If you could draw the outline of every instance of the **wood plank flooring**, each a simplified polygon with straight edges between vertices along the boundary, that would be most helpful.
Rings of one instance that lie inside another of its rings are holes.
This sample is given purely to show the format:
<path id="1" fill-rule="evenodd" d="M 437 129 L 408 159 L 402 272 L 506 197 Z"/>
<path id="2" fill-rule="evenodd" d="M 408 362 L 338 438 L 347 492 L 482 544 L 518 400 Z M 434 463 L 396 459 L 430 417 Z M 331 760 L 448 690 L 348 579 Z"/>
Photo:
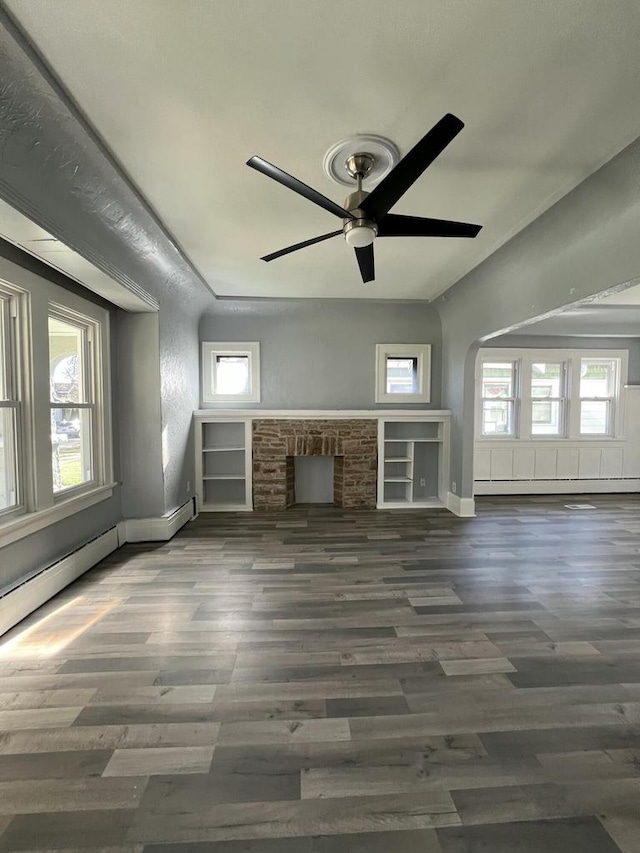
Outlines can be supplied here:
<path id="1" fill-rule="evenodd" d="M 458 519 L 444 511 L 375 512 L 299 506 L 285 513 L 202 516 L 165 545 L 130 545 L 115 553 L 0 641 L 0 851 L 88 851 L 254 853 L 441 853 L 640 853 L 640 497 L 584 497 L 595 509 L 568 510 L 569 498 L 480 499 L 476 519 Z"/>

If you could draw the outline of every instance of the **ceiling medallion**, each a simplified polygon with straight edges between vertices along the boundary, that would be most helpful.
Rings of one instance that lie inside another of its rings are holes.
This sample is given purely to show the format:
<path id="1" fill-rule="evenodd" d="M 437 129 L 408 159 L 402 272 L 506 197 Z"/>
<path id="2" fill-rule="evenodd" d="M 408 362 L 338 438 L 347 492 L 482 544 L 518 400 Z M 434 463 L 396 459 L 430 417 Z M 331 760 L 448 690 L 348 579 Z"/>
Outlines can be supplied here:
<path id="1" fill-rule="evenodd" d="M 362 184 L 370 189 L 377 184 L 387 175 L 400 159 L 400 154 L 398 148 L 390 139 L 374 134 L 358 134 L 342 140 L 331 147 L 324 156 L 323 167 L 325 174 L 335 182 L 341 185 L 350 187 L 354 187 L 354 179 L 347 163 L 358 154 L 369 154 L 373 159 L 373 164 Z"/>

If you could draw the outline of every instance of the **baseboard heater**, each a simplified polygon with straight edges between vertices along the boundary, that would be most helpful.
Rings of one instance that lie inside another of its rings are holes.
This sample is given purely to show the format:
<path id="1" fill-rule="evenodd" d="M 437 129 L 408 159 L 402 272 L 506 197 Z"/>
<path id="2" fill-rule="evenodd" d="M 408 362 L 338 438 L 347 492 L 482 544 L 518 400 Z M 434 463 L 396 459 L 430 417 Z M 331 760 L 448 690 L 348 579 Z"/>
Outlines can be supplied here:
<path id="1" fill-rule="evenodd" d="M 12 589 L 0 598 L 0 637 L 12 628 L 120 546 L 116 527 L 115 526 L 57 562 Z"/>

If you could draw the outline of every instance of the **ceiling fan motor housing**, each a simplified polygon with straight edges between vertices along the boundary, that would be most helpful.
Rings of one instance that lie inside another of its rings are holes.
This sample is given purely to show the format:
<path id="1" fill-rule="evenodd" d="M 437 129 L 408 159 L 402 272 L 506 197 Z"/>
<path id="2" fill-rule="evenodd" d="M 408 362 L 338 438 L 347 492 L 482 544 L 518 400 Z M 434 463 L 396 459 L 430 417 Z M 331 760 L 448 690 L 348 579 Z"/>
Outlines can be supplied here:
<path id="1" fill-rule="evenodd" d="M 366 216 L 368 215 L 359 206 L 370 193 L 363 190 L 358 190 L 345 197 L 344 209 L 348 211 L 356 218 L 343 220 L 343 231 L 345 239 L 348 245 L 354 248 L 361 248 L 372 244 L 378 232 L 377 224 Z"/>

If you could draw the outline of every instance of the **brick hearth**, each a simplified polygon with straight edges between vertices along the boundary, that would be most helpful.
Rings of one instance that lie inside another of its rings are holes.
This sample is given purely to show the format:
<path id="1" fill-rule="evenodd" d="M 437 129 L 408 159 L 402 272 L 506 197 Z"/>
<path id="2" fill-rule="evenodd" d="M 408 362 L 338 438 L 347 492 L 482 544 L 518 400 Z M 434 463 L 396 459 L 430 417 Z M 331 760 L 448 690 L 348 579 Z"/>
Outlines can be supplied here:
<path id="1" fill-rule="evenodd" d="M 253 421 L 253 494 L 254 508 L 258 510 L 284 510 L 294 503 L 295 480 L 294 456 L 319 455 L 334 457 L 334 503 L 340 507 L 376 508 L 377 452 L 377 421 L 372 419 L 321 420 L 266 419 Z"/>

